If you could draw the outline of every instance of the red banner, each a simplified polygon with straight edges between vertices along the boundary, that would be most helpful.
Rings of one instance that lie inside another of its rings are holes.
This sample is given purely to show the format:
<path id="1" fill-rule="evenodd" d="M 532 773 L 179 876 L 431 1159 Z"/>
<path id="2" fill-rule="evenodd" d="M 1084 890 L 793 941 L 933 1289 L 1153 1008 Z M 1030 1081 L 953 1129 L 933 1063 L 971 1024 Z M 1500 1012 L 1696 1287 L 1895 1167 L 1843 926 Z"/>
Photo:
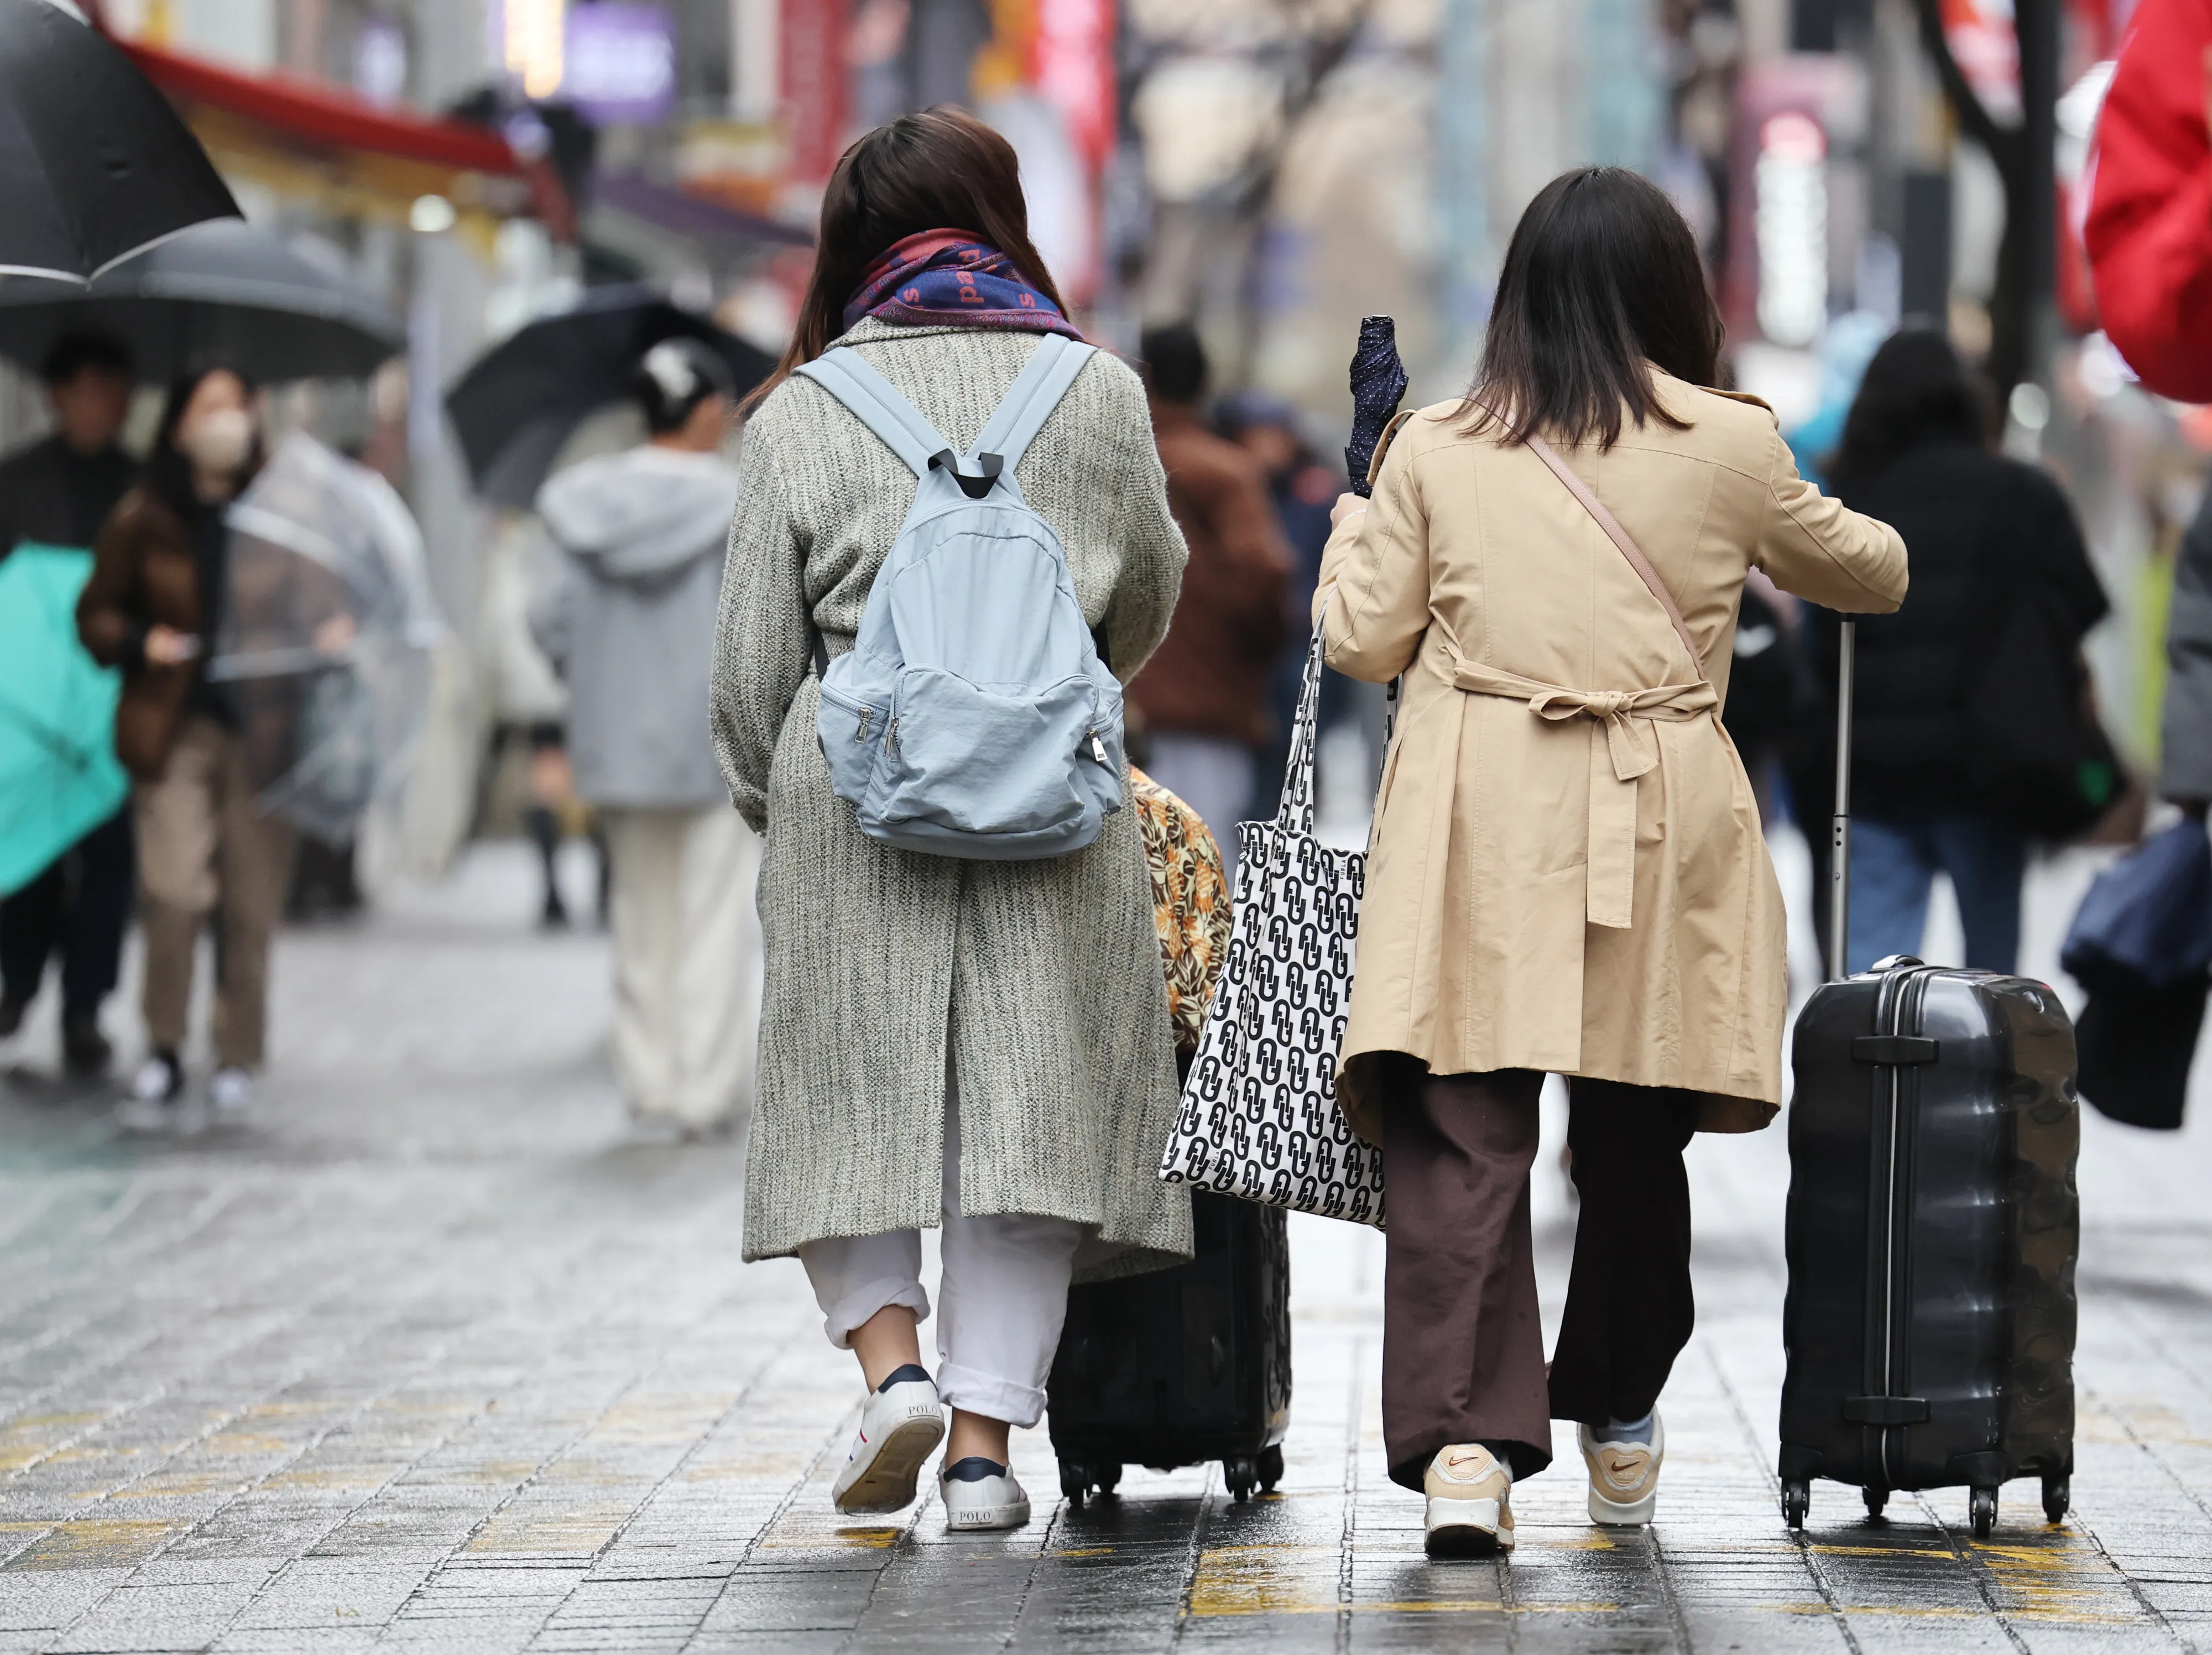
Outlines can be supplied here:
<path id="1" fill-rule="evenodd" d="M 1038 90 L 1062 115 L 1070 141 L 1096 175 L 1114 147 L 1116 135 L 1116 81 L 1114 58 L 1115 11 L 1113 0 L 1038 0 L 1032 76 Z"/>
<path id="2" fill-rule="evenodd" d="M 847 69 L 845 46 L 848 10 L 847 0 L 781 0 L 779 20 L 780 88 L 784 125 L 789 142 L 789 177 L 793 182 L 817 186 L 826 182 L 842 147 L 847 112 Z"/>

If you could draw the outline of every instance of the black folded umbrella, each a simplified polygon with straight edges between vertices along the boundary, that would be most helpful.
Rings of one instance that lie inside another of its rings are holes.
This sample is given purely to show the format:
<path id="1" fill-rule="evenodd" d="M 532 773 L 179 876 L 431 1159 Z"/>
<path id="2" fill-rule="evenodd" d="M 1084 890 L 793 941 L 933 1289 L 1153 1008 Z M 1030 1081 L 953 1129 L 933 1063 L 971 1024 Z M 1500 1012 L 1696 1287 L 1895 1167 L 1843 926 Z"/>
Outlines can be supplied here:
<path id="1" fill-rule="evenodd" d="M 237 204 L 203 149 L 167 100 L 117 46 L 56 0 L 0 0 L 0 271 L 81 281 L 183 228 L 210 218 L 239 216 Z"/>
<path id="2" fill-rule="evenodd" d="M 665 338 L 687 336 L 707 343 L 727 362 L 740 395 L 759 383 L 775 366 L 772 357 L 645 287 L 628 284 L 588 289 L 574 307 L 527 325 L 474 362 L 449 392 L 445 401 L 478 493 L 497 503 L 528 509 L 568 438 L 587 417 L 628 397 L 632 375 L 644 353 Z"/>
<path id="3" fill-rule="evenodd" d="M 139 376 L 154 382 L 171 379 L 197 358 L 217 357 L 258 381 L 364 377 L 406 345 L 404 322 L 342 272 L 301 254 L 271 230 L 232 220 L 195 225 L 117 265 L 85 287 L 19 276 L 0 282 L 0 353 L 34 370 L 57 338 L 82 329 L 114 335 L 130 349 Z"/>
<path id="4" fill-rule="evenodd" d="M 1362 319 L 1356 351 L 1350 368 L 1350 386 L 1356 405 L 1352 435 L 1346 450 L 1350 490 L 1364 497 L 1370 495 L 1368 476 L 1376 449 L 1406 393 L 1409 382 L 1396 349 L 1394 318 L 1371 315 Z"/>

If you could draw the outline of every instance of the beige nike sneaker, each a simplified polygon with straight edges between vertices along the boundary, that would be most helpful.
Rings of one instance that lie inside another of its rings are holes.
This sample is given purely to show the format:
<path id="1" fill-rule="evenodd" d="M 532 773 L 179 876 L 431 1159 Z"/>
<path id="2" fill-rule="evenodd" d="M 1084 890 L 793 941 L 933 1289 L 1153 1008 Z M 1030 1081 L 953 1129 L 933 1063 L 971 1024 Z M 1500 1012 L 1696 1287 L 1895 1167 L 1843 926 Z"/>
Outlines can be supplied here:
<path id="1" fill-rule="evenodd" d="M 1510 1504 L 1510 1473 L 1481 1445 L 1449 1445 L 1437 1452 L 1424 1476 L 1424 1491 L 1426 1496 L 1425 1549 L 1431 1556 L 1481 1556 L 1512 1549 L 1515 1541 Z"/>
<path id="2" fill-rule="evenodd" d="M 1664 1448 L 1663 1425 L 1655 1409 L 1652 1418 L 1652 1441 L 1648 1445 L 1627 1442 L 1601 1442 L 1590 1425 L 1578 1427 L 1578 1442 L 1589 1473 L 1589 1512 L 1593 1522 L 1606 1525 L 1644 1525 L 1652 1521 Z"/>

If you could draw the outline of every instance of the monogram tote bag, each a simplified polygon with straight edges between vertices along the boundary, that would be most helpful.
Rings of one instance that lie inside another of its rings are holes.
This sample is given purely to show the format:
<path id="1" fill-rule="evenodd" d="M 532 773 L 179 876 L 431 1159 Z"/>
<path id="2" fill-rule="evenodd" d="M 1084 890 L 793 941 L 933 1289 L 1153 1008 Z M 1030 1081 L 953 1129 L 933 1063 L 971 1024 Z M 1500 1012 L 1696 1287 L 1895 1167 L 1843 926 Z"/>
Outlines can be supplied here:
<path id="1" fill-rule="evenodd" d="M 1304 1212 L 1380 1226 L 1383 1220 L 1382 1156 L 1352 1133 L 1335 1104 L 1336 1058 L 1346 1023 L 1366 855 L 1328 847 L 1315 836 L 1316 721 L 1323 641 L 1316 628 L 1305 665 L 1285 782 L 1274 820 L 1241 823 L 1231 940 L 1160 1168 L 1163 1179 Z"/>

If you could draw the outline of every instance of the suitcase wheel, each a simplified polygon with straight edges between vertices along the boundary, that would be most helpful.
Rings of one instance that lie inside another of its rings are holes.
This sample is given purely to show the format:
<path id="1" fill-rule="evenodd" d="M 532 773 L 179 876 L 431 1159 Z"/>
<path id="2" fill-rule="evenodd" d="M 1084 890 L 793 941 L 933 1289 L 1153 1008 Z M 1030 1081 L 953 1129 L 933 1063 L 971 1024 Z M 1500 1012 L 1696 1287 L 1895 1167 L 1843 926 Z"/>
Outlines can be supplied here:
<path id="1" fill-rule="evenodd" d="M 1073 1510 L 1080 1511 L 1093 1491 L 1101 1498 L 1112 1494 L 1118 1484 L 1123 1466 L 1113 1462 L 1093 1463 L 1073 1461 L 1060 1462 L 1060 1481 L 1063 1494 Z"/>
<path id="2" fill-rule="evenodd" d="M 1279 1444 L 1263 1449 L 1257 1460 L 1258 1484 L 1261 1494 L 1273 1494 L 1284 1475 L 1284 1456 Z"/>
<path id="3" fill-rule="evenodd" d="M 2043 1506 L 2048 1522 L 2055 1524 L 2063 1522 L 2070 1507 L 2070 1476 L 2063 1474 L 2045 1477 L 2043 1482 Z"/>
<path id="4" fill-rule="evenodd" d="M 1808 1513 L 1810 1493 L 1808 1482 L 1800 1479 L 1785 1480 L 1782 1486 L 1781 1507 L 1783 1519 L 1786 1526 L 1796 1530 L 1802 1530 Z"/>
<path id="5" fill-rule="evenodd" d="M 1993 1533 L 1997 1511 L 1997 1490 L 1990 1487 L 1978 1487 L 1972 1490 L 1969 1510 L 1971 1531 L 1976 1539 L 1987 1539 Z"/>
<path id="6" fill-rule="evenodd" d="M 1869 1487 L 1863 1491 L 1869 1522 L 1881 1521 L 1883 1518 L 1887 1495 L 1887 1489 Z"/>
<path id="7" fill-rule="evenodd" d="M 1257 1459 L 1249 1456 L 1237 1456 L 1223 1459 L 1222 1463 L 1224 1482 L 1235 1502 L 1242 1503 L 1249 1500 L 1259 1483 L 1260 1475 Z"/>

